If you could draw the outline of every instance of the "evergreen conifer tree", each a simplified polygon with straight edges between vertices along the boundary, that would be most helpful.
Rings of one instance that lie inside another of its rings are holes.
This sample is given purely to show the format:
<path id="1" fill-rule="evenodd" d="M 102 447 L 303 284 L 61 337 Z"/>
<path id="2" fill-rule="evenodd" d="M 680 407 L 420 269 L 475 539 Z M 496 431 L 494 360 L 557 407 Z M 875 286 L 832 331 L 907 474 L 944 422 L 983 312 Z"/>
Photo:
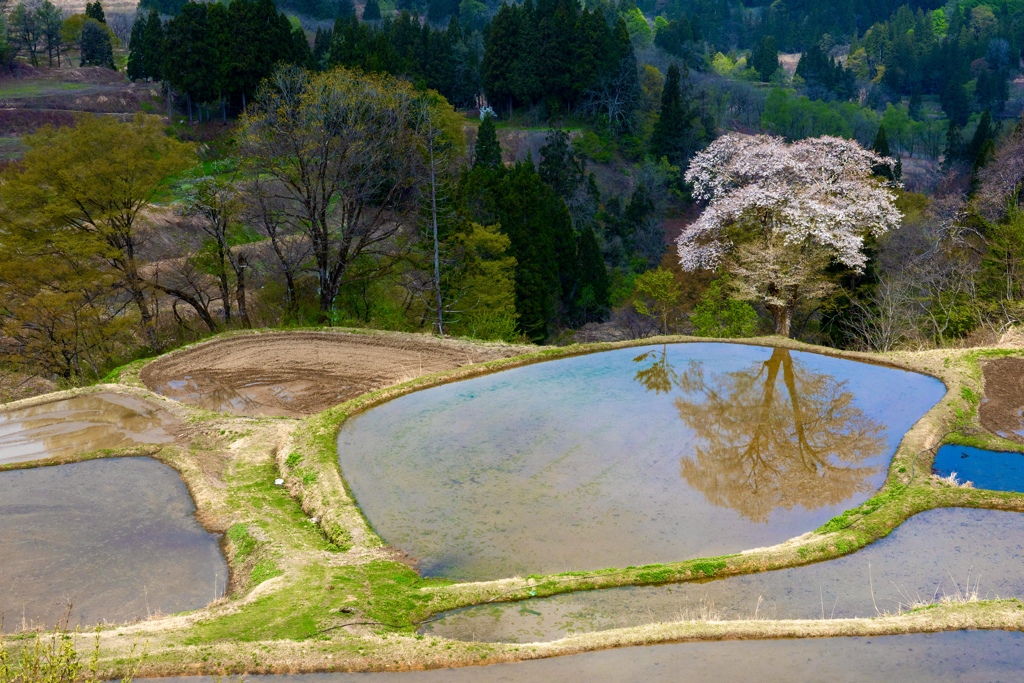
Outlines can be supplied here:
<path id="1" fill-rule="evenodd" d="M 680 162 L 682 136 L 686 125 L 685 114 L 683 107 L 679 68 L 673 63 L 669 68 L 663 88 L 660 112 L 652 133 L 650 144 L 652 154 L 657 160 L 664 156 L 674 163 Z"/>
<path id="2" fill-rule="evenodd" d="M 497 136 L 493 116 L 486 115 L 479 126 L 474 157 L 473 168 L 496 168 L 502 166 L 501 149 Z"/>
<path id="3" fill-rule="evenodd" d="M 362 17 L 362 21 L 366 22 L 379 21 L 381 20 L 381 14 L 378 0 L 367 0 L 364 9 Z"/>
<path id="4" fill-rule="evenodd" d="M 81 66 L 97 66 L 115 69 L 113 57 L 111 38 L 105 25 L 94 19 L 88 17 L 83 24 L 81 39 Z"/>
<path id="5" fill-rule="evenodd" d="M 749 65 L 757 71 L 761 80 L 766 82 L 770 80 L 772 76 L 779 67 L 778 56 L 778 50 L 775 37 L 769 35 L 762 38 L 760 42 L 756 45 L 750 56 Z"/>
<path id="6" fill-rule="evenodd" d="M 882 157 L 887 158 L 891 156 L 891 151 L 887 139 L 887 134 L 884 125 L 881 125 L 877 133 L 871 150 Z M 894 180 L 894 168 L 887 164 L 878 164 L 872 167 L 874 175 L 890 180 Z"/>
<path id="7" fill-rule="evenodd" d="M 144 40 L 145 29 L 147 21 L 145 16 L 141 13 L 137 13 L 136 17 L 133 23 L 129 43 L 129 52 L 126 69 L 128 78 L 133 80 L 145 78 L 144 61 L 144 53 L 145 51 Z"/>
<path id="8" fill-rule="evenodd" d="M 91 3 L 87 2 L 85 6 L 85 16 L 93 19 L 102 24 L 105 24 L 105 15 L 100 0 Z"/>

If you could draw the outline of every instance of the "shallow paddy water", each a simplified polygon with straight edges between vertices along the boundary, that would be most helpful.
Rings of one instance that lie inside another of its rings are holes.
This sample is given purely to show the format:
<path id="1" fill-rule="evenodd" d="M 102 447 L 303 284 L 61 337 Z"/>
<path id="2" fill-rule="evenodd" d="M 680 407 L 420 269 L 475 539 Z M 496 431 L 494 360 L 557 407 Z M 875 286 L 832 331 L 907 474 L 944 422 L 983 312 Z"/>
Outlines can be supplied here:
<path id="1" fill-rule="evenodd" d="M 130 396 L 112 393 L 96 393 L 49 402 L 26 408 L 0 412 L 0 464 L 19 462 L 104 449 L 124 448 L 136 445 L 170 443 L 173 439 L 171 432 L 175 425 L 174 420 L 147 402 Z"/>
<path id="2" fill-rule="evenodd" d="M 523 574 L 634 565 L 717 555 L 777 543 L 813 529 L 840 512 L 867 499 L 885 479 L 888 464 L 902 436 L 946 391 L 940 381 L 923 375 L 809 353 L 734 344 L 696 343 L 623 349 L 536 364 L 409 394 L 355 417 L 342 426 L 338 439 L 340 465 L 361 507 L 381 537 L 414 557 L 422 574 L 476 580 Z"/>
<path id="3" fill-rule="evenodd" d="M 70 601 L 73 605 L 71 625 L 126 621 L 199 608 L 224 594 L 228 568 L 214 536 L 203 530 L 194 517 L 195 508 L 184 483 L 173 469 L 149 458 L 115 458 L 0 473 L 0 612 L 6 632 L 34 625 L 52 626 Z"/>
<path id="4" fill-rule="evenodd" d="M 336 673 L 244 677 L 254 683 L 523 683 L 591 683 L 639 681 L 646 683 L 719 683 L 756 680 L 760 683 L 820 682 L 837 683 L 1017 683 L 1024 675 L 1024 660 L 1019 656 L 1024 646 L 1024 633 L 1000 631 L 962 631 L 865 638 L 823 638 L 786 640 L 696 642 L 616 649 L 538 660 L 477 667 L 396 673 L 346 674 Z M 183 678 L 152 679 L 161 683 L 212 683 L 213 678 Z"/>
<path id="5" fill-rule="evenodd" d="M 963 509 L 936 509 L 914 516 L 885 538 L 849 556 L 817 564 L 698 583 L 585 591 L 512 603 L 491 604 L 456 611 L 422 628 L 422 632 L 453 639 L 501 642 L 533 642 L 558 639 L 569 634 L 688 619 L 741 619 L 745 618 L 802 619 L 865 617 L 908 609 L 914 603 L 977 595 L 977 599 L 1024 597 L 1024 515 L 1015 512 Z"/>
<path id="6" fill-rule="evenodd" d="M 962 482 L 969 481 L 977 488 L 993 490 L 1024 492 L 1024 453 L 985 450 L 971 447 L 955 445 L 944 445 L 937 452 L 933 468 L 936 474 L 946 478 L 955 473 L 958 481 Z"/>

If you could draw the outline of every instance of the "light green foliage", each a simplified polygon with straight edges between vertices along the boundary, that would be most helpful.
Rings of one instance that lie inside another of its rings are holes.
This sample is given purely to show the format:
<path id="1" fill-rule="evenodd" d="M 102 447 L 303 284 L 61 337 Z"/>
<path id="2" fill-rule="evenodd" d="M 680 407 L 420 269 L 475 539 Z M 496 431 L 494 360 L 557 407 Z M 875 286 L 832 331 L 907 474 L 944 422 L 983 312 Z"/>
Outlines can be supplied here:
<path id="1" fill-rule="evenodd" d="M 458 255 L 460 266 L 452 276 L 451 287 L 458 301 L 456 307 L 460 312 L 449 326 L 453 333 L 481 339 L 497 339 L 512 341 L 518 339 L 514 281 L 516 260 L 507 253 L 510 247 L 510 239 L 495 225 L 486 226 L 471 222 L 466 230 L 455 233 L 450 240 L 452 251 Z"/>
<path id="2" fill-rule="evenodd" d="M 79 631 L 69 631 L 67 625 L 69 615 L 66 614 L 58 625 L 49 633 L 37 632 L 26 638 L 20 638 L 17 644 L 5 640 L 0 630 L 0 683 L 100 683 L 103 679 L 98 674 L 100 651 L 99 631 L 98 628 L 88 662 L 82 662 L 78 647 Z M 141 658 L 136 656 L 134 646 L 130 656 L 121 662 L 124 672 L 120 683 L 130 683 L 138 670 Z"/>
<path id="3" fill-rule="evenodd" d="M 944 10 L 941 8 L 932 11 L 932 30 L 936 38 L 943 38 L 946 36 L 948 28 L 948 22 Z"/>
<path id="4" fill-rule="evenodd" d="M 633 7 L 630 11 L 625 14 L 626 25 L 631 41 L 635 48 L 643 48 L 648 47 L 652 44 L 654 33 L 645 17 L 639 8 Z"/>
<path id="5" fill-rule="evenodd" d="M 768 95 L 761 120 L 762 127 L 771 132 L 793 140 L 826 135 L 855 139 L 868 145 L 878 129 L 879 117 L 873 110 L 848 102 L 825 102 L 798 95 L 777 87 Z"/>
<path id="6" fill-rule="evenodd" d="M 655 270 L 649 271 L 638 276 L 635 285 L 634 306 L 640 314 L 654 317 L 659 320 L 662 333 L 668 334 L 668 319 L 671 312 L 679 303 L 681 296 L 681 289 L 672 272 L 660 267 Z"/>
<path id="7" fill-rule="evenodd" d="M 728 276 L 724 276 L 711 282 L 696 306 L 690 320 L 694 328 L 694 334 L 698 336 L 728 338 L 749 337 L 756 334 L 758 326 L 758 317 L 752 306 L 747 302 L 734 300 L 729 297 L 728 286 Z"/>
<path id="8" fill-rule="evenodd" d="M 618 147 L 610 135 L 601 136 L 593 131 L 588 131 L 574 139 L 573 146 L 577 154 L 599 163 L 607 163 L 612 161 Z"/>

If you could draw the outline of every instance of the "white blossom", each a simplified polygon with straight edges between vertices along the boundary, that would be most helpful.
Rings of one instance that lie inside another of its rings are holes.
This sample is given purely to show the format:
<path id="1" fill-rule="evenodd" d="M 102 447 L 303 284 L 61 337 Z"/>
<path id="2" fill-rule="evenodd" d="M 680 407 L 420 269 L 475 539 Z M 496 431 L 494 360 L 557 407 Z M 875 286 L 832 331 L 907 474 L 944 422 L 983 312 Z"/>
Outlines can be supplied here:
<path id="1" fill-rule="evenodd" d="M 829 136 L 788 143 L 777 137 L 732 134 L 721 137 L 694 157 L 685 175 L 696 199 L 708 203 L 699 219 L 684 229 L 677 241 L 681 266 L 687 271 L 714 268 L 736 247 L 726 233 L 733 228 L 744 228 L 793 246 L 810 243 L 826 249 L 835 260 L 859 272 L 867 262 L 862 249 L 865 234 L 878 236 L 898 226 L 901 220 L 894 193 L 871 175 L 873 165 L 892 163 L 850 141 Z"/>

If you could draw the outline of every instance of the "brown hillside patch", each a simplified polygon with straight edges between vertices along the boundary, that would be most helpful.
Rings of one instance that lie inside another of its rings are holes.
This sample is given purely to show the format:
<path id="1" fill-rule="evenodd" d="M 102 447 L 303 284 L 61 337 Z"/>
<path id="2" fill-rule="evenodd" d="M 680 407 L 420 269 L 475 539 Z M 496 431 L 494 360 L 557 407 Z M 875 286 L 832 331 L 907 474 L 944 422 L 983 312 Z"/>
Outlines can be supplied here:
<path id="1" fill-rule="evenodd" d="M 312 414 L 367 392 L 423 375 L 484 361 L 516 355 L 529 351 L 530 347 L 501 344 L 482 345 L 411 334 L 357 334 L 338 332 L 288 332 L 242 335 L 219 339 L 161 358 L 144 368 L 139 377 L 149 388 L 168 397 L 214 410 L 246 415 L 294 417 Z"/>
<path id="2" fill-rule="evenodd" d="M 1024 443 L 1024 358 L 1005 357 L 989 361 L 983 364 L 984 397 L 980 406 L 980 419 L 983 427 L 996 434 L 1005 438 Z"/>

